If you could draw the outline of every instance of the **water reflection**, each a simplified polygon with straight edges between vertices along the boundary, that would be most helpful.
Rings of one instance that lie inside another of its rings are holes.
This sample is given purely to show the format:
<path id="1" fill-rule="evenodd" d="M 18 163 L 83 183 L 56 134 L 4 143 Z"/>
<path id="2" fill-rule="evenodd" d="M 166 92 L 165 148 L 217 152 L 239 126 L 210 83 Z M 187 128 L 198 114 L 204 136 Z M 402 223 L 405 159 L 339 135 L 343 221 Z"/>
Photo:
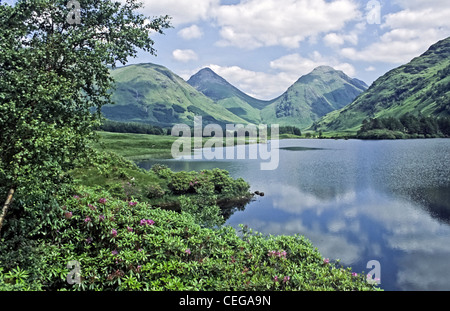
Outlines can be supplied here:
<path id="1" fill-rule="evenodd" d="M 227 161 L 169 161 L 164 163 L 175 170 L 195 170 L 219 168 L 228 170 L 233 178 L 242 177 L 250 183 L 253 190 L 265 191 L 266 197 L 258 197 L 247 205 L 231 210 L 227 224 L 238 228 L 238 224 L 245 224 L 257 231 L 268 234 L 301 234 L 311 240 L 324 257 L 340 259 L 343 264 L 351 266 L 358 272 L 367 271 L 366 265 L 369 260 L 378 260 L 382 266 L 382 287 L 387 290 L 450 290 L 450 278 L 448 258 L 450 254 L 450 168 L 448 164 L 450 159 L 450 140 L 439 139 L 435 140 L 375 141 L 285 140 L 280 143 L 280 165 L 276 171 L 260 171 L 258 161 L 243 160 Z M 140 163 L 141 166 L 149 168 L 151 163 Z"/>

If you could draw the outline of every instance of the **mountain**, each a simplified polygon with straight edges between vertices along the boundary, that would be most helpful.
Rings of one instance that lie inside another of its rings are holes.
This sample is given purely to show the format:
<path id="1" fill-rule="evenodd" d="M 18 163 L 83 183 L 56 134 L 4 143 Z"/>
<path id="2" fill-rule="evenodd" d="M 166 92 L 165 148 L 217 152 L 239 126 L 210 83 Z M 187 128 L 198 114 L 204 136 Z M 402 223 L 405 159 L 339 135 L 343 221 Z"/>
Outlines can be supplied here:
<path id="1" fill-rule="evenodd" d="M 368 88 L 366 84 L 359 80 L 350 78 L 344 73 L 327 66 L 322 66 L 317 68 L 310 73 L 302 77 L 295 83 L 281 96 L 261 111 L 262 121 L 266 123 L 276 123 L 282 125 L 293 125 L 303 129 L 309 127 L 316 121 L 330 112 L 340 109 L 353 102 L 354 99 Z"/>
<path id="2" fill-rule="evenodd" d="M 248 121 L 248 122 L 258 124 L 262 122 L 261 117 L 260 110 L 270 105 L 273 101 L 267 101 L 259 100 L 250 96 L 239 90 L 209 68 L 204 68 L 190 78 L 187 82 L 196 89 L 222 106 L 234 114 Z"/>
<path id="3" fill-rule="evenodd" d="M 184 80 L 165 67 L 149 63 L 126 66 L 111 70 L 111 76 L 116 80 L 116 89 L 113 93 L 112 98 L 116 104 L 104 106 L 102 112 L 106 118 L 114 121 L 147 123 L 164 127 L 170 127 L 179 123 L 193 125 L 194 116 L 203 116 L 203 124 L 209 124 L 213 123 L 221 125 L 228 124 L 248 124 L 248 121 L 244 120 L 195 89 Z"/>
<path id="4" fill-rule="evenodd" d="M 342 72 L 326 66 L 319 67 L 309 74 L 302 77 L 281 96 L 270 101 L 264 101 L 249 96 L 232 85 L 208 68 L 203 69 L 186 81 L 163 66 L 149 63 L 125 66 L 111 70 L 111 76 L 116 82 L 116 88 L 111 97 L 116 104 L 104 106 L 101 110 L 106 118 L 114 121 L 146 123 L 163 127 L 171 127 L 176 124 L 184 124 L 193 125 L 194 116 L 202 116 L 204 124 L 218 124 L 222 126 L 226 124 L 275 124 L 295 126 L 303 129 L 309 127 L 316 121 L 328 113 L 341 108 L 351 103 L 360 93 L 367 89 L 367 85 L 359 80 L 350 78 Z"/>
<path id="5" fill-rule="evenodd" d="M 404 65 L 390 71 L 374 82 L 367 91 L 362 94 L 352 103 L 343 109 L 330 113 L 314 125 L 314 129 L 319 129 L 331 131 L 358 131 L 363 121 L 369 118 L 381 118 L 392 117 L 399 118 L 408 113 L 425 116 L 450 116 L 450 37 L 431 46 L 428 51 Z"/>

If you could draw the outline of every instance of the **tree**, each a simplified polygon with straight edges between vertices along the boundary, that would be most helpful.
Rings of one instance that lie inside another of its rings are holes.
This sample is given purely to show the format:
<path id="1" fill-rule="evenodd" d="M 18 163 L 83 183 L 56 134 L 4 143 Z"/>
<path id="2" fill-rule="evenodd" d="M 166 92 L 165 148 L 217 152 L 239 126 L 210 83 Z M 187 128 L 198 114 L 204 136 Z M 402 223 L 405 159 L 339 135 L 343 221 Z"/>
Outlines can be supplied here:
<path id="1" fill-rule="evenodd" d="M 118 64 L 126 64 L 129 57 L 136 57 L 138 48 L 155 55 L 154 43 L 150 36 L 152 32 L 161 33 L 170 26 L 170 18 L 166 16 L 151 19 L 136 12 L 142 5 L 134 0 L 128 0 L 124 3 L 107 0 L 81 0 L 77 1 L 55 0 L 20 0 L 13 6 L 0 4 L 0 195 L 6 198 L 8 193 L 14 193 L 24 205 L 23 210 L 35 209 L 41 197 L 50 197 L 66 179 L 66 172 L 73 167 L 75 160 L 87 156 L 89 152 L 89 142 L 95 138 L 93 129 L 101 123 L 101 107 L 111 103 L 111 93 L 114 83 L 109 74 L 109 68 L 114 68 Z M 5 203 L 4 214 L 9 207 Z"/>
<path id="2" fill-rule="evenodd" d="M 412 134 L 419 133 L 420 129 L 420 124 L 418 118 L 410 113 L 407 113 L 400 118 L 400 122 L 402 123 L 405 128 L 407 133 L 410 134 Z"/>

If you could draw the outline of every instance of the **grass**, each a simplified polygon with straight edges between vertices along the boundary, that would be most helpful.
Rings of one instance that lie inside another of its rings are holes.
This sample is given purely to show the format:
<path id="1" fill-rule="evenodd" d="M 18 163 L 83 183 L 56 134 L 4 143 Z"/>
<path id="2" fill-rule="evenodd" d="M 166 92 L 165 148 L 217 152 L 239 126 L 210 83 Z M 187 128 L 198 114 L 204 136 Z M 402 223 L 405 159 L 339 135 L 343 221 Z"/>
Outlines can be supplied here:
<path id="1" fill-rule="evenodd" d="M 134 160 L 154 158 L 155 159 L 162 159 L 171 158 L 171 148 L 173 144 L 177 139 L 176 137 L 168 136 L 162 136 L 142 134 L 126 134 L 120 133 L 98 132 L 101 141 L 94 146 L 97 150 L 113 152 L 128 159 Z"/>
<path id="2" fill-rule="evenodd" d="M 143 134 L 116 133 L 104 132 L 97 132 L 101 140 L 93 146 L 99 151 L 112 152 L 131 160 L 162 159 L 173 159 L 171 149 L 173 144 L 178 138 L 170 136 L 163 136 Z M 342 139 L 352 137 L 356 137 L 356 131 L 335 131 L 331 132 L 323 132 L 323 138 L 329 138 Z M 291 134 L 279 134 L 279 140 L 288 139 L 306 139 L 306 136 L 299 136 Z M 203 138 L 203 144 L 210 139 L 211 138 Z M 102 178 L 93 176 L 92 184 L 95 184 L 95 178 Z M 314 133 L 311 138 L 316 138 L 318 134 Z M 245 143 L 250 143 L 248 137 Z M 237 139 L 233 142 L 237 145 Z M 224 139 L 224 147 L 226 143 Z M 272 139 L 270 136 L 268 139 Z"/>
<path id="3" fill-rule="evenodd" d="M 141 134 L 119 133 L 102 132 L 98 132 L 100 139 L 94 146 L 98 151 L 113 152 L 130 160 L 159 159 L 172 159 L 171 149 L 174 142 L 178 140 L 178 137 Z M 289 139 L 300 138 L 302 137 L 290 134 L 281 134 L 279 139 Z M 203 144 L 207 141 L 212 138 L 203 138 Z M 233 144 L 238 144 L 236 137 Z M 224 138 L 223 146 L 227 145 Z M 250 143 L 248 137 L 245 143 Z"/>

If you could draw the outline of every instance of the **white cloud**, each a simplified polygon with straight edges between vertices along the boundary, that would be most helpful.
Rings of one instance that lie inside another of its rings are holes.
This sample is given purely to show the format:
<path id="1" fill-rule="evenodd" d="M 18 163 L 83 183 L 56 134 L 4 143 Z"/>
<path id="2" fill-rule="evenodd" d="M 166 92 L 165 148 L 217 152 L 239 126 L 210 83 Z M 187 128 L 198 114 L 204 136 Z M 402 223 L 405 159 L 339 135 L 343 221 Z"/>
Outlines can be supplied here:
<path id="1" fill-rule="evenodd" d="M 341 70 L 346 74 L 352 77 L 354 77 L 356 73 L 356 69 L 351 64 L 347 63 L 343 63 L 338 60 L 334 58 L 322 56 L 319 52 L 316 51 L 307 58 L 301 56 L 300 54 L 296 53 L 284 56 L 270 63 L 271 68 L 283 71 L 293 77 L 296 75 L 297 79 L 302 75 L 308 74 L 316 68 L 320 66 L 330 66 L 337 70 Z"/>
<path id="2" fill-rule="evenodd" d="M 388 14 L 383 17 L 384 22 L 379 29 L 387 31 L 379 37 L 379 40 L 360 50 L 353 48 L 345 48 L 340 52 L 343 56 L 353 60 L 372 61 L 400 64 L 406 63 L 412 59 L 426 51 L 430 46 L 438 41 L 447 37 L 450 35 L 450 7 L 447 1 L 439 1 L 441 0 L 429 1 L 418 0 L 408 1 L 400 0 L 396 2 L 402 6 L 402 10 Z"/>
<path id="3" fill-rule="evenodd" d="M 202 37 L 203 36 L 203 32 L 201 28 L 196 25 L 192 25 L 192 26 L 185 28 L 181 29 L 178 33 L 179 36 L 186 40 L 197 39 Z"/>
<path id="4" fill-rule="evenodd" d="M 378 42 L 372 44 L 362 50 L 358 50 L 354 48 L 344 48 L 341 52 L 342 56 L 346 57 L 353 60 L 357 60 L 375 62 L 381 62 L 397 64 L 404 64 L 423 53 L 433 44 L 446 36 L 439 35 L 440 32 L 434 29 L 419 31 L 404 29 L 395 29 L 383 35 Z"/>
<path id="5" fill-rule="evenodd" d="M 360 15 L 358 7 L 353 0 L 337 0 L 329 2 L 322 0 L 248 0 L 236 5 L 224 5 L 216 8 L 214 13 L 218 24 L 221 28 L 221 33 L 222 40 L 218 43 L 223 46 L 228 45 L 251 49 L 266 46 L 275 46 L 279 45 L 289 48 L 298 48 L 301 42 L 306 39 L 322 33 L 326 33 L 342 29 L 347 22 L 357 19 Z"/>
<path id="6" fill-rule="evenodd" d="M 353 30 L 343 33 L 338 33 L 332 32 L 325 35 L 323 39 L 325 44 L 328 46 L 333 47 L 339 47 L 346 43 L 353 45 L 357 45 L 359 41 L 359 37 L 363 32 L 366 28 L 366 23 L 361 22 L 356 24 Z"/>
<path id="7" fill-rule="evenodd" d="M 163 0 L 159 1 L 149 0 L 142 0 L 144 7 L 143 13 L 150 16 L 168 15 L 172 17 L 172 22 L 175 26 L 188 23 L 194 23 L 200 20 L 209 18 L 212 9 L 220 4 L 220 0 L 191 0 L 187 1 L 173 0 Z"/>
<path id="8" fill-rule="evenodd" d="M 324 38 L 324 42 L 329 46 L 340 46 L 344 44 L 345 42 L 344 37 L 335 33 L 329 33 L 331 34 L 327 34 Z"/>
<path id="9" fill-rule="evenodd" d="M 323 56 L 317 51 L 305 58 L 296 53 L 287 55 L 270 62 L 270 66 L 275 72 L 271 73 L 248 70 L 237 66 L 222 66 L 214 64 L 207 66 L 219 75 L 238 88 L 249 95 L 260 99 L 271 100 L 281 95 L 294 83 L 302 76 L 308 74 L 319 66 L 326 65 L 342 71 L 353 78 L 357 72 L 352 64 L 339 62 L 337 59 Z"/>
<path id="10" fill-rule="evenodd" d="M 175 60 L 181 62 L 187 62 L 195 60 L 199 59 L 198 58 L 197 54 L 192 50 L 185 50 L 177 49 L 173 51 L 172 55 Z"/>
<path id="11" fill-rule="evenodd" d="M 249 95 L 257 98 L 269 100 L 277 97 L 283 93 L 296 80 L 292 80 L 290 75 L 284 73 L 272 74 L 244 69 L 238 66 L 229 66 L 229 67 L 212 64 L 207 66 L 230 83 Z"/>

